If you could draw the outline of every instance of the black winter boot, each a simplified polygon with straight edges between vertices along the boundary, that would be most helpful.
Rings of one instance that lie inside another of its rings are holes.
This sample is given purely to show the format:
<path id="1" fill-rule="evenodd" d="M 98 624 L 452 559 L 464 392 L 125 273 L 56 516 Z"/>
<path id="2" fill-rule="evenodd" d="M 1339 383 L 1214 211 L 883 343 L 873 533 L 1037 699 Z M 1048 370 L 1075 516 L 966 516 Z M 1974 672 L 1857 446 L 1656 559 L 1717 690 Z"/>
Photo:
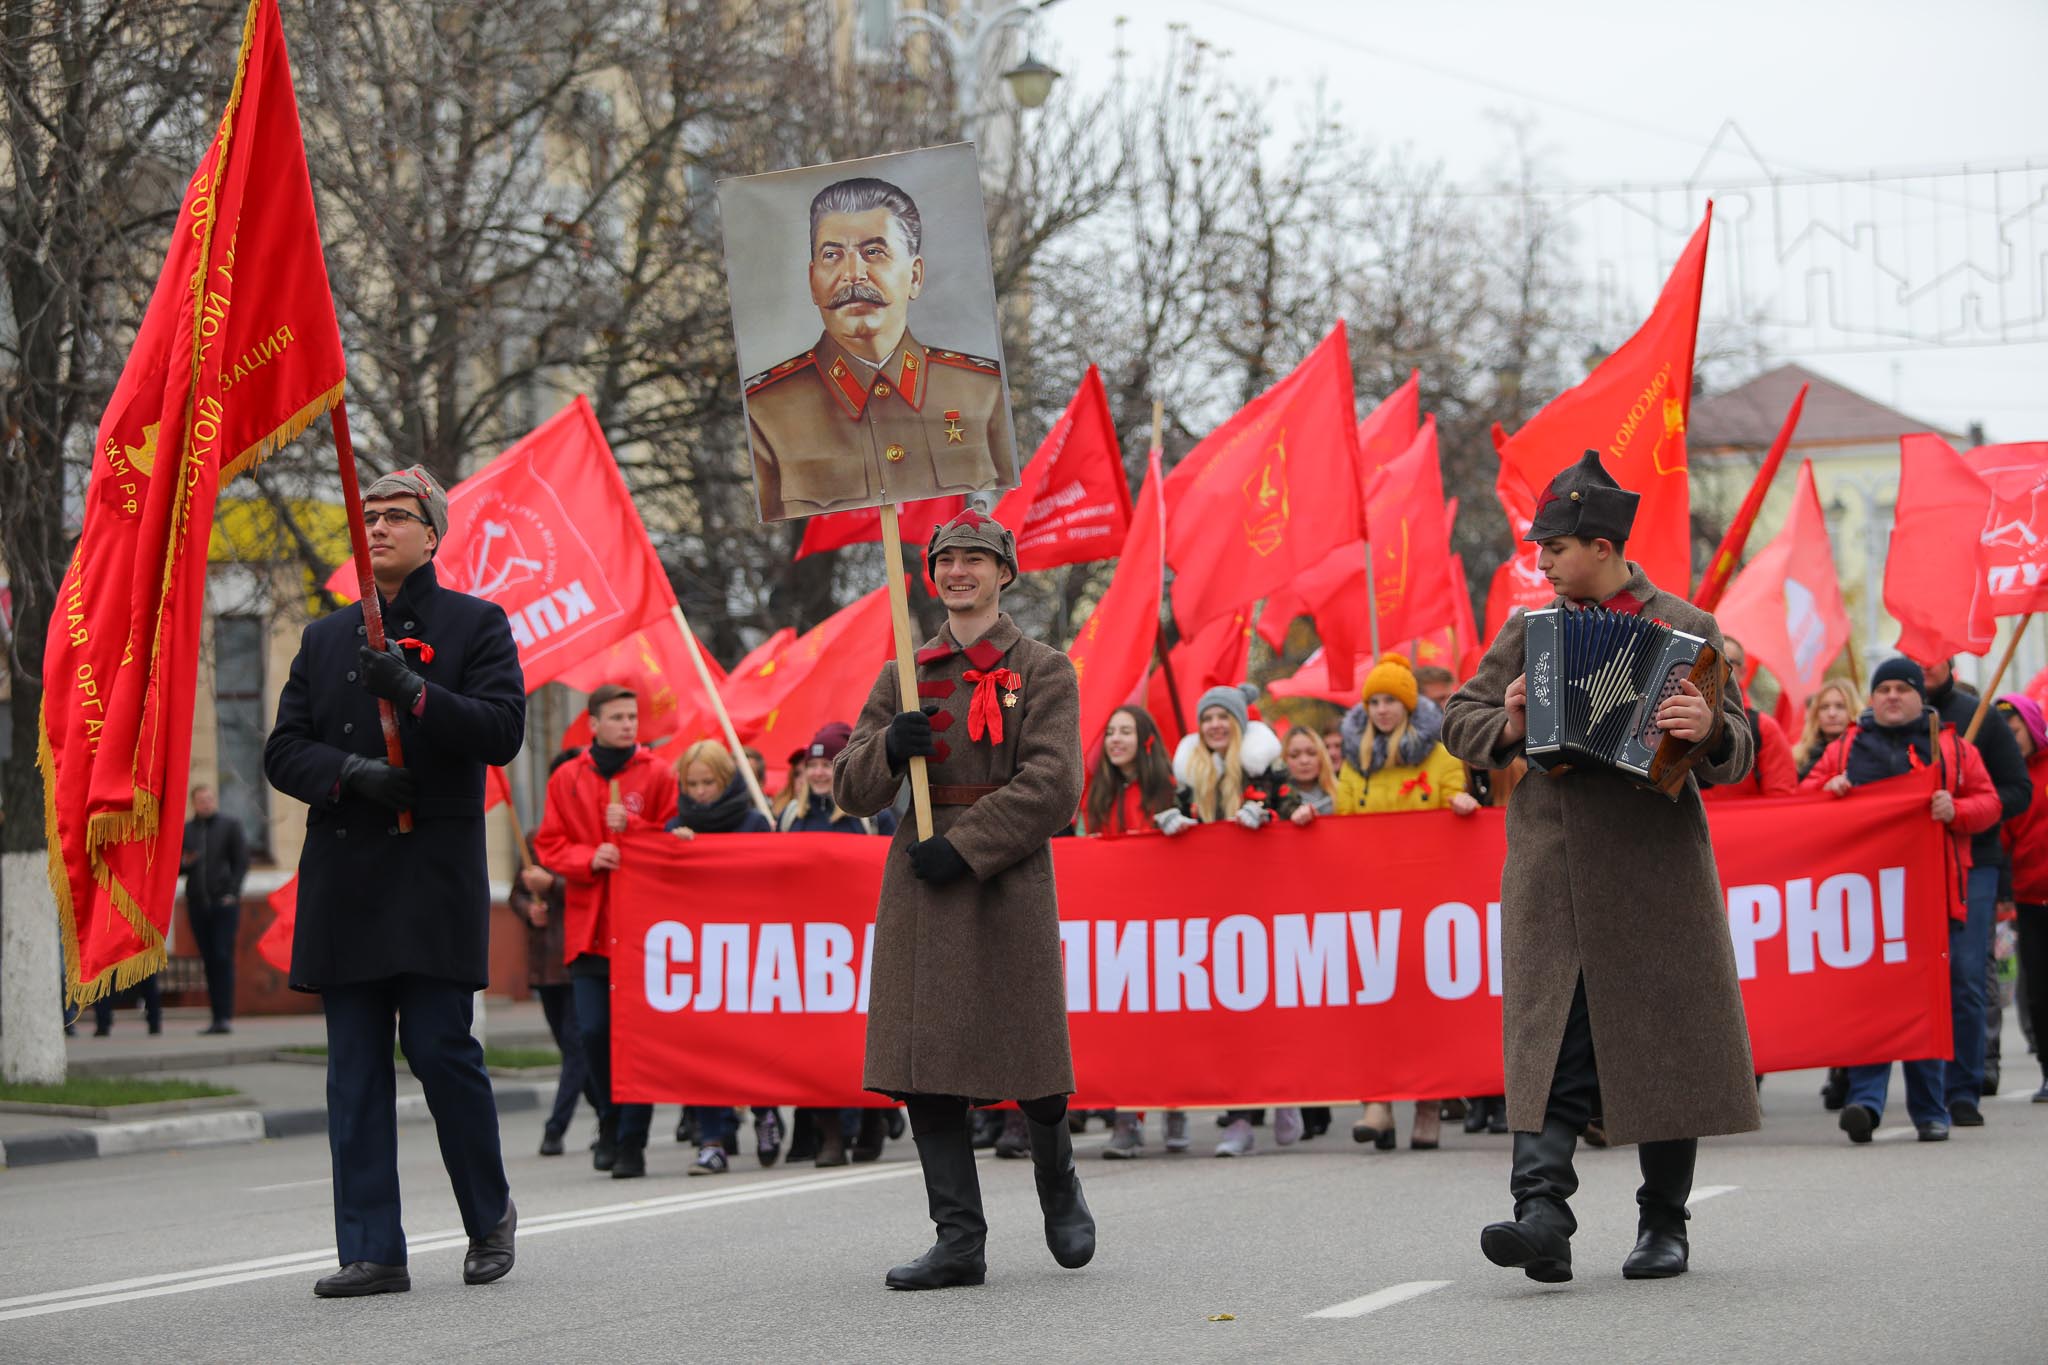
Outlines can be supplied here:
<path id="1" fill-rule="evenodd" d="M 616 1137 L 617 1129 L 617 1114 L 616 1108 L 600 1116 L 597 1139 L 592 1148 L 592 1165 L 594 1170 L 605 1173 L 614 1169 L 617 1149 Z"/>
<path id="2" fill-rule="evenodd" d="M 1639 1237 L 1634 1249 L 1624 1261 L 1623 1272 L 1626 1279 L 1668 1278 L 1687 1272 L 1690 1251 L 1685 1227 L 1689 1217 L 1688 1205 L 1698 1146 L 1696 1138 L 1639 1143 L 1639 1160 L 1644 1179 L 1638 1193 Z"/>
<path id="3" fill-rule="evenodd" d="M 916 1261 L 890 1269 L 884 1282 L 892 1289 L 921 1290 L 984 1283 L 986 1229 L 971 1136 L 965 1128 L 915 1136 L 927 1191 L 929 1211 L 938 1233 L 936 1243 Z"/>
<path id="4" fill-rule="evenodd" d="M 1096 1247 L 1095 1224 L 1085 1200 L 1075 1168 L 1070 1128 L 1064 1120 L 1047 1125 L 1027 1119 L 1035 1180 L 1044 1220 L 1047 1244 L 1059 1266 L 1070 1269 L 1084 1267 L 1092 1258 Z"/>
<path id="5" fill-rule="evenodd" d="M 1522 1269 L 1530 1279 L 1551 1284 L 1572 1280 L 1570 1240 L 1577 1227 L 1567 1201 L 1579 1186 L 1572 1162 L 1577 1136 L 1572 1124 L 1552 1116 L 1540 1133 L 1515 1132 L 1511 1188 L 1515 1201 L 1515 1221 L 1489 1224 L 1481 1233 L 1481 1252 L 1496 1265 Z"/>

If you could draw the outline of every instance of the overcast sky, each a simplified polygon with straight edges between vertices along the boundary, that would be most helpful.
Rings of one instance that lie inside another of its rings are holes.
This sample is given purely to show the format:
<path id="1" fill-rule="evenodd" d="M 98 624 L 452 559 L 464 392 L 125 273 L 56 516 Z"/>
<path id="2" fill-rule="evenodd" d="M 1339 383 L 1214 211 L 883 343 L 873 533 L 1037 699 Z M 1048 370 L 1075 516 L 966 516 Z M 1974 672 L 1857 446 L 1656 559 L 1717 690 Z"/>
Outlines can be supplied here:
<path id="1" fill-rule="evenodd" d="M 1110 79 L 1118 16 L 1127 18 L 1122 40 L 1140 66 L 1164 56 L 1176 21 L 1224 50 L 1236 78 L 1272 88 L 1276 121 L 1288 122 L 1318 78 L 1340 105 L 1339 116 L 1359 137 L 1442 160 L 1453 179 L 1479 187 L 1498 166 L 1505 144 L 1490 109 L 1535 115 L 1550 182 L 1573 186 L 1687 182 L 1697 178 L 1709 145 L 1731 117 L 1773 170 L 1787 176 L 1844 175 L 2026 162 L 2048 168 L 2048 0 L 1932 4 L 1874 0 L 1725 0 L 1693 7 L 1579 0 L 1547 4 L 1482 0 L 1416 4 L 1353 0 L 1066 0 L 1043 14 L 1038 49 L 1077 82 L 1094 87 Z M 2048 439 L 2048 343 L 1797 355 L 1799 362 L 1946 427 L 1982 420 L 1993 440 Z M 1705 178 L 1754 175 L 1754 160 L 1726 151 L 1707 161 Z M 2048 203 L 2036 218 L 2036 244 L 2048 244 Z"/>

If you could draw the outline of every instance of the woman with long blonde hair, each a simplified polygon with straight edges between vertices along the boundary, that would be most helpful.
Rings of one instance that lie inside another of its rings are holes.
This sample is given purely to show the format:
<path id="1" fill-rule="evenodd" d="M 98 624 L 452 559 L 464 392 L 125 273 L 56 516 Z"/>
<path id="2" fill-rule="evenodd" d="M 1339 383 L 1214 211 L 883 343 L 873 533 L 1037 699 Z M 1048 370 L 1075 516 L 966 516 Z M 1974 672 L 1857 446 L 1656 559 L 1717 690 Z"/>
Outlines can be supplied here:
<path id="1" fill-rule="evenodd" d="M 1851 680 L 1835 678 L 1826 680 L 1806 705 L 1804 724 L 1799 740 L 1793 745 L 1793 756 L 1799 777 L 1803 779 L 1816 763 L 1827 746 L 1849 731 L 1863 706 Z"/>

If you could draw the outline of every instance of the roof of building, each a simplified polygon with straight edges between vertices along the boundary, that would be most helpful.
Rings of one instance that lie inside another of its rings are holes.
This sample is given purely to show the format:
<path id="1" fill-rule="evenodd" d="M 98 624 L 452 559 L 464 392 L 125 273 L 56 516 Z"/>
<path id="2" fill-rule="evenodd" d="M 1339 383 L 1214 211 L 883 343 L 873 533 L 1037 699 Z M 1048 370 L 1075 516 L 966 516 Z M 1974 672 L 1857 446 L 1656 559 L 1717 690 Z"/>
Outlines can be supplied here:
<path id="1" fill-rule="evenodd" d="M 1799 365 L 1788 363 L 1767 371 L 1727 392 L 1693 402 L 1687 425 L 1688 446 L 1697 452 L 1722 448 L 1766 448 L 1773 441 L 1801 385 L 1811 385 L 1793 441 L 1793 447 L 1891 442 L 1905 434 L 1932 432 L 1960 440 L 1960 435 L 1903 413 Z"/>

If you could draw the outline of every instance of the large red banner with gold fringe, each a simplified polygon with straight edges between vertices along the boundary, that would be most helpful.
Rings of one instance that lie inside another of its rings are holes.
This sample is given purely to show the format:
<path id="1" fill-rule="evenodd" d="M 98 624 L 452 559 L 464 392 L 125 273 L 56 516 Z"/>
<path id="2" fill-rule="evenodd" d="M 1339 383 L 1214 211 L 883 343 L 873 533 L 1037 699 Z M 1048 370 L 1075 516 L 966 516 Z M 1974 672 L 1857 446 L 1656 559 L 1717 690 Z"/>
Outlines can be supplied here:
<path id="1" fill-rule="evenodd" d="M 68 997 L 82 1004 L 160 969 L 176 886 L 210 536 L 218 487 L 294 437 L 341 398 L 344 369 L 276 0 L 253 0 L 247 11 L 233 92 L 179 207 L 162 272 L 97 435 L 81 537 L 62 584 L 45 657 L 42 746 L 51 879 L 60 909 Z"/>
<path id="2" fill-rule="evenodd" d="M 1309 828 L 1208 826 L 1183 835 L 1053 841 L 1079 1103 L 1128 1107 L 1199 1107 L 1494 1094 L 1502 1089 L 1499 887 L 1505 840 L 1502 811 L 1462 818 L 1443 812 L 1317 819 Z M 873 1103 L 860 1089 L 876 900 L 890 840 L 823 834 L 627 839 L 611 900 L 615 1088 L 628 1101 L 830 1105 Z M 1899 778 L 1842 798 L 1799 797 L 1716 804 L 1709 813 L 1758 1072 L 1949 1055 L 1945 833 L 1926 814 L 1932 778 Z M 1654 885 L 1646 885 L 1641 914 L 1658 914 Z"/>

